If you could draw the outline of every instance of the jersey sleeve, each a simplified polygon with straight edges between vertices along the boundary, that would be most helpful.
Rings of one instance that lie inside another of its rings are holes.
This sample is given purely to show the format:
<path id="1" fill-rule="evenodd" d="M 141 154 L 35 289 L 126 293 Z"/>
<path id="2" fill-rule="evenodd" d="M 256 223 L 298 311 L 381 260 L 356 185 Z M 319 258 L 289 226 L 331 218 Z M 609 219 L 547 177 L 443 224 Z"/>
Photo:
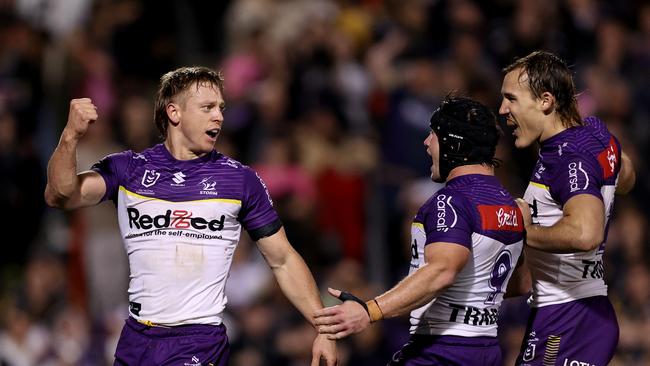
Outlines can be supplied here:
<path id="1" fill-rule="evenodd" d="M 252 239 L 256 241 L 260 239 L 274 234 L 283 226 L 273 206 L 273 203 L 265 184 L 256 172 L 246 166 L 244 171 L 242 208 L 239 215 L 239 219 L 243 226 L 248 232 Z"/>
<path id="2" fill-rule="evenodd" d="M 429 206 L 423 216 L 423 223 L 426 236 L 426 241 L 427 245 L 432 243 L 441 242 L 455 243 L 466 247 L 471 250 L 472 246 L 472 219 L 466 198 L 461 194 L 451 192 L 447 190 L 443 189 L 436 194 L 429 202 Z"/>
<path id="3" fill-rule="evenodd" d="M 577 195 L 584 194 L 591 194 L 602 200 L 601 187 L 603 183 L 602 169 L 595 158 L 581 154 L 568 154 L 557 166 L 553 176 L 550 193 L 562 206 L 571 198 Z"/>
<path id="4" fill-rule="evenodd" d="M 109 199 L 116 200 L 119 187 L 125 175 L 133 153 L 129 151 L 119 153 L 111 154 L 103 158 L 96 163 L 92 165 L 91 170 L 100 174 L 104 180 L 106 185 L 106 191 L 101 201 L 104 201 Z"/>

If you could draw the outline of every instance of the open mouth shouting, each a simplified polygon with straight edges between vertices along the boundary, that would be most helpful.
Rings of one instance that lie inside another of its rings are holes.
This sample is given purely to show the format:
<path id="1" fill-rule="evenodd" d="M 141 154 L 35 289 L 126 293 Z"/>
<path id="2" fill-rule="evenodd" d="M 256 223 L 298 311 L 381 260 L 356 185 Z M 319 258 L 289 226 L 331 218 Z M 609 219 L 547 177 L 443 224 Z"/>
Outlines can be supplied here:
<path id="1" fill-rule="evenodd" d="M 208 130 L 207 129 L 206 133 L 212 140 L 216 141 L 217 138 L 220 132 L 220 128 L 216 128 Z"/>
<path id="2" fill-rule="evenodd" d="M 519 130 L 519 126 L 514 120 L 511 116 L 507 116 L 506 119 L 506 125 L 511 129 L 512 133 L 513 136 L 517 137 L 517 134 Z"/>

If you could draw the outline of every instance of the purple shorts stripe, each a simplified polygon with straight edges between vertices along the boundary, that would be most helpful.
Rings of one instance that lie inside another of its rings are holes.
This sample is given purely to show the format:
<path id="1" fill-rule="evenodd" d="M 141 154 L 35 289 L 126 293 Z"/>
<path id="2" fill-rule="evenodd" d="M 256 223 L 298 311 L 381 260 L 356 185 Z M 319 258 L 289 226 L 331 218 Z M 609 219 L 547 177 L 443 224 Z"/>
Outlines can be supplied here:
<path id="1" fill-rule="evenodd" d="M 128 318 L 125 323 L 116 349 L 114 365 L 169 365 L 192 366 L 227 366 L 229 355 L 229 345 L 224 325 L 189 325 L 170 327 L 149 326 L 141 323 L 132 318 Z"/>
<path id="2" fill-rule="evenodd" d="M 569 365 L 602 366 L 607 365 L 614 355 L 618 341 L 619 329 L 614 310 L 607 296 L 596 296 L 561 304 L 553 305 L 532 309 L 529 317 L 527 329 L 517 361 L 517 365 L 526 366 Z"/>
<path id="3" fill-rule="evenodd" d="M 410 339 L 393 357 L 387 366 L 405 366 L 468 365 L 502 366 L 502 361 L 501 350 L 497 338 L 493 337 L 474 337 L 446 336 L 412 335 Z"/>

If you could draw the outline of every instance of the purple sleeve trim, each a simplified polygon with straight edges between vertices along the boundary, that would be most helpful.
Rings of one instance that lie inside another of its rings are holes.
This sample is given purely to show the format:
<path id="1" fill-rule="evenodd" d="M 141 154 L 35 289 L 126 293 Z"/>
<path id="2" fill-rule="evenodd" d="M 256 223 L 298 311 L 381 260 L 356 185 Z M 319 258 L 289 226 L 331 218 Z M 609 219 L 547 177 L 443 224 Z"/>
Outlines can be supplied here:
<path id="1" fill-rule="evenodd" d="M 109 199 L 114 200 L 117 198 L 117 193 L 120 185 L 127 170 L 130 160 L 131 154 L 130 150 L 125 152 L 117 153 L 106 156 L 92 166 L 91 170 L 100 174 L 104 180 L 106 185 L 106 190 L 101 202 Z"/>

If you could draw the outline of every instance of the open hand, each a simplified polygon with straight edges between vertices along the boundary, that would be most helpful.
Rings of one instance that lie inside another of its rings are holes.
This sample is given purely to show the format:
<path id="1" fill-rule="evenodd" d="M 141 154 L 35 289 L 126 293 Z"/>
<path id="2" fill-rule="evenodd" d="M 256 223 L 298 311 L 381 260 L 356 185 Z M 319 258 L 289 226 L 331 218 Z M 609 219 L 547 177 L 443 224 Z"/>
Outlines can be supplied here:
<path id="1" fill-rule="evenodd" d="M 343 338 L 351 334 L 359 333 L 368 327 L 370 323 L 370 318 L 367 312 L 362 305 L 354 301 L 346 301 L 341 304 L 317 310 L 314 315 L 317 328 L 319 333 L 327 335 L 328 339 L 334 340 Z M 338 298 L 341 294 L 340 290 L 328 288 L 328 290 L 331 295 Z"/>

